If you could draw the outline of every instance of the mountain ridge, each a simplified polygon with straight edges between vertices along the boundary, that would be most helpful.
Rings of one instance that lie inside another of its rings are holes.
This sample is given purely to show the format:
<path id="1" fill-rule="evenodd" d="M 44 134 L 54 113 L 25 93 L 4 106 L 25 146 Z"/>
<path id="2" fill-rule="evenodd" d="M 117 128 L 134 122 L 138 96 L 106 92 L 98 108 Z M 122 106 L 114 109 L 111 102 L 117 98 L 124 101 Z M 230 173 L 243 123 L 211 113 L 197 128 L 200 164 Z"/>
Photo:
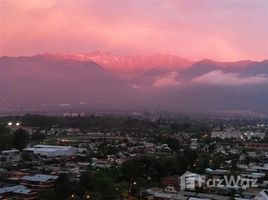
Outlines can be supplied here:
<path id="1" fill-rule="evenodd" d="M 261 62 L 254 61 L 220 62 L 205 59 L 198 62 L 192 62 L 191 65 L 184 68 L 160 65 L 161 62 L 156 61 L 149 56 L 147 60 L 152 61 L 150 67 L 141 71 L 134 77 L 127 79 L 120 77 L 124 72 L 110 70 L 106 67 L 91 60 L 81 61 L 60 56 L 53 54 L 40 54 L 29 57 L 0 57 L 0 113 L 11 108 L 16 109 L 28 108 L 43 109 L 43 105 L 47 105 L 46 109 L 64 108 L 66 111 L 72 108 L 79 109 L 86 109 L 90 108 L 99 109 L 128 109 L 147 110 L 188 111 L 192 112 L 199 111 L 205 112 L 209 110 L 250 110 L 254 112 L 262 112 L 268 109 L 268 59 Z M 107 57 L 107 54 L 96 53 L 95 55 Z M 164 60 L 171 56 L 163 56 Z M 158 58 L 162 56 L 157 55 Z"/>

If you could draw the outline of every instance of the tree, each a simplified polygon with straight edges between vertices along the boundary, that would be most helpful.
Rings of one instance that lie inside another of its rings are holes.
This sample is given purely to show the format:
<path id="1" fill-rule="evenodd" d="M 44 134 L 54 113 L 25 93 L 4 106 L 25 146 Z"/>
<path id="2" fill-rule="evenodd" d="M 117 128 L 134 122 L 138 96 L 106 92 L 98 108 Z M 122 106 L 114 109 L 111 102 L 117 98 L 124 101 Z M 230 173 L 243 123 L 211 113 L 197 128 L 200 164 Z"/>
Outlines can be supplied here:
<path id="1" fill-rule="evenodd" d="M 101 170 L 101 171 L 93 173 L 87 172 L 83 173 L 80 178 L 80 183 L 84 190 L 85 191 L 89 193 L 92 199 L 99 199 L 103 200 L 110 199 L 115 199 L 119 193 L 121 187 L 117 184 L 112 175 L 109 175 L 109 170 Z"/>
<path id="2" fill-rule="evenodd" d="M 56 180 L 55 185 L 55 189 L 58 199 L 66 199 L 71 196 L 73 191 L 72 190 L 72 182 L 71 182 L 66 174 L 60 174 L 59 178 Z"/>
<path id="3" fill-rule="evenodd" d="M 164 142 L 174 151 L 176 151 L 180 149 L 181 148 L 181 144 L 179 140 L 175 138 L 169 137 L 170 138 L 166 138 Z"/>
<path id="4" fill-rule="evenodd" d="M 65 174 L 60 174 L 59 178 L 55 181 L 55 183 L 54 188 L 52 188 L 43 192 L 38 199 L 45 200 L 66 200 L 70 199 L 74 200 L 78 200 L 82 198 L 84 191 L 83 191 L 80 183 L 76 181 L 70 181 L 67 175 Z"/>
<path id="5" fill-rule="evenodd" d="M 46 190 L 43 190 L 45 191 L 41 192 L 38 199 L 43 200 L 53 200 L 51 199 L 56 200 L 58 200 L 57 195 L 54 189 L 50 189 Z"/>
<path id="6" fill-rule="evenodd" d="M 101 176 L 97 176 L 95 180 L 94 187 L 92 194 L 94 199 L 103 199 L 101 200 L 115 199 L 117 195 L 116 187 L 115 186 L 113 180 L 109 177 Z"/>
<path id="7" fill-rule="evenodd" d="M 0 124 L 0 134 L 5 133 L 10 133 L 10 131 L 7 127 L 2 124 Z"/>
<path id="8" fill-rule="evenodd" d="M 29 154 L 25 152 L 22 152 L 21 155 L 21 159 L 24 161 L 32 161 L 32 156 Z"/>
<path id="9" fill-rule="evenodd" d="M 0 150 L 5 150 L 13 148 L 13 135 L 9 133 L 0 133 Z"/>
<path id="10" fill-rule="evenodd" d="M 31 136 L 31 140 L 36 141 L 41 141 L 45 139 L 46 137 L 46 135 L 42 133 L 36 132 Z"/>
<path id="11" fill-rule="evenodd" d="M 80 179 L 80 183 L 85 190 L 90 191 L 92 190 L 94 182 L 93 183 L 94 179 L 93 181 L 93 175 L 89 172 L 85 172 L 81 174 Z"/>
<path id="12" fill-rule="evenodd" d="M 29 135 L 26 130 L 19 128 L 21 129 L 16 130 L 13 134 L 13 144 L 16 149 L 21 150 L 25 148 L 29 141 Z"/>
<path id="13" fill-rule="evenodd" d="M 13 147 L 13 137 L 10 133 L 10 131 L 7 127 L 0 123 L 0 150 L 4 150 L 9 149 Z"/>

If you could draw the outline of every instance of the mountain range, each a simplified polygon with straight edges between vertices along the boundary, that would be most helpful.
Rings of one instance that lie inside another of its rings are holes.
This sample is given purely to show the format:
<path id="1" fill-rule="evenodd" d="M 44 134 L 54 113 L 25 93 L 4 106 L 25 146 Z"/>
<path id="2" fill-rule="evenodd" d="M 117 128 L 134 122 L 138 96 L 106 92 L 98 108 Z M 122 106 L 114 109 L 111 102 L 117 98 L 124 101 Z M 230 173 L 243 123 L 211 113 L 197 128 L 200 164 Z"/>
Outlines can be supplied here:
<path id="1" fill-rule="evenodd" d="M 96 52 L 89 54 L 52 54 L 48 53 L 25 57 L 10 57 L 4 56 L 0 58 L 0 113 L 9 110 L 38 110 L 69 109 L 133 110 L 152 110 L 178 112 L 229 112 L 268 113 L 268 60 L 258 61 L 219 62 L 206 59 L 194 62 L 175 55 L 161 54 L 155 54 L 147 56 L 118 56 L 102 52 Z"/>

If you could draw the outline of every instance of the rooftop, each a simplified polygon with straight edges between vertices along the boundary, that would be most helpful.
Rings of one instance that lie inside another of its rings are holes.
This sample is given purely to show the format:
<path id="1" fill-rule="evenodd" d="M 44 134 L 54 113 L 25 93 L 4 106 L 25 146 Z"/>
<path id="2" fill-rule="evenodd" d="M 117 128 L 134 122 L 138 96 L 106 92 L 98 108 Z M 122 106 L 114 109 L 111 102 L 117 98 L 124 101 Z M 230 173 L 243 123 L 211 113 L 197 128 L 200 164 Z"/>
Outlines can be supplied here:
<path id="1" fill-rule="evenodd" d="M 25 176 L 20 179 L 23 180 L 35 182 L 45 182 L 51 180 L 55 180 L 59 177 L 57 176 L 49 175 L 37 174 L 33 176 Z"/>

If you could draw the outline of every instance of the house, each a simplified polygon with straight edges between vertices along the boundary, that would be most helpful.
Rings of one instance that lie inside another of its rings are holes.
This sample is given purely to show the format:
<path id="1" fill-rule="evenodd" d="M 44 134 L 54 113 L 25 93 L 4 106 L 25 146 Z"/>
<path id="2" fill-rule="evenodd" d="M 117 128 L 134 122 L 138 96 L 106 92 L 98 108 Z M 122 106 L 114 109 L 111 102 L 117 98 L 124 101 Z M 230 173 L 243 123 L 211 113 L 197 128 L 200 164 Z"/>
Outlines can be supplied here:
<path id="1" fill-rule="evenodd" d="M 268 189 L 265 189 L 261 191 L 254 199 L 255 200 L 268 200 Z"/>
<path id="2" fill-rule="evenodd" d="M 168 186 L 164 188 L 163 192 L 176 193 L 177 193 L 177 190 L 173 187 L 175 186 Z"/>
<path id="3" fill-rule="evenodd" d="M 198 140 L 197 138 L 195 138 L 191 139 L 191 141 L 190 148 L 193 149 L 193 150 L 198 148 L 199 147 Z"/>
<path id="4" fill-rule="evenodd" d="M 268 143 L 248 143 L 246 144 L 245 145 L 246 149 L 258 150 L 267 151 L 268 149 Z"/>
<path id="5" fill-rule="evenodd" d="M 0 200 L 8 200 L 12 198 L 12 199 L 19 200 L 33 200 L 37 199 L 37 192 L 22 185 L 17 185 L 13 186 L 9 186 L 0 188 Z"/>
<path id="6" fill-rule="evenodd" d="M 30 175 L 31 174 L 26 172 L 20 171 L 9 171 L 7 175 L 6 181 L 9 183 L 18 184 L 20 183 L 20 179 L 24 176 Z"/>
<path id="7" fill-rule="evenodd" d="M 101 168 L 103 169 L 111 167 L 111 163 L 107 160 L 103 159 L 92 158 L 92 162 L 91 167 L 94 169 Z"/>
<path id="8" fill-rule="evenodd" d="M 20 151 L 18 150 L 13 149 L 11 150 L 5 150 L 1 152 L 0 157 L 0 163 L 9 162 L 16 162 L 20 161 L 21 157 L 20 156 Z"/>
<path id="9" fill-rule="evenodd" d="M 226 196 L 223 196 L 215 194 L 201 193 L 199 193 L 195 196 L 202 199 L 218 200 L 230 200 L 230 197 Z"/>
<path id="10" fill-rule="evenodd" d="M 19 180 L 21 180 L 20 184 L 33 189 L 41 190 L 46 189 L 50 187 L 53 187 L 55 180 L 59 179 L 58 178 L 58 176 L 50 175 L 40 174 L 36 174 L 32 176 L 24 176 Z"/>
<path id="11" fill-rule="evenodd" d="M 176 192 L 171 188 L 173 187 L 169 187 L 162 190 L 159 188 L 150 188 L 145 191 L 150 195 L 150 199 L 159 200 L 227 200 L 232 199 L 228 196 L 224 196 L 215 194 L 205 193 L 201 193 L 185 191 L 181 190 L 183 191 Z"/>
<path id="12" fill-rule="evenodd" d="M 168 186 L 172 186 L 177 190 L 179 190 L 179 185 L 180 187 L 179 183 L 180 177 L 177 175 L 173 176 L 171 176 L 163 178 L 161 182 L 163 186 L 167 187 Z"/>
<path id="13" fill-rule="evenodd" d="M 213 169 L 208 168 L 204 171 L 206 171 L 206 173 L 214 175 L 221 175 L 228 174 L 231 172 L 229 170 L 217 169 L 213 170 Z"/>
<path id="14" fill-rule="evenodd" d="M 184 196 L 178 193 L 174 188 L 174 187 L 169 186 L 165 188 L 164 189 L 164 190 L 160 188 L 150 188 L 146 190 L 147 194 L 151 195 L 149 196 L 151 197 L 147 199 L 162 200 L 186 200 L 189 198 L 186 196 Z"/>
<path id="15" fill-rule="evenodd" d="M 244 133 L 244 137 L 246 137 L 248 139 L 256 138 L 260 138 L 262 141 L 265 137 L 265 133 L 263 132 L 246 132 Z"/>
<path id="16" fill-rule="evenodd" d="M 259 173 L 263 173 L 267 175 L 268 175 L 268 165 L 263 165 L 265 166 L 253 166 L 250 168 L 254 171 L 258 172 Z"/>
<path id="17" fill-rule="evenodd" d="M 154 196 L 154 199 L 157 200 L 170 200 L 168 199 L 173 200 L 186 200 L 189 198 L 184 196 L 183 196 L 176 193 L 177 194 L 162 192 L 158 192 L 160 193 L 156 193 Z"/>
<path id="18" fill-rule="evenodd" d="M 211 138 L 216 138 L 227 139 L 229 138 L 242 139 L 241 133 L 239 131 L 232 128 L 229 128 L 222 131 L 218 130 L 213 130 L 211 134 Z"/>

